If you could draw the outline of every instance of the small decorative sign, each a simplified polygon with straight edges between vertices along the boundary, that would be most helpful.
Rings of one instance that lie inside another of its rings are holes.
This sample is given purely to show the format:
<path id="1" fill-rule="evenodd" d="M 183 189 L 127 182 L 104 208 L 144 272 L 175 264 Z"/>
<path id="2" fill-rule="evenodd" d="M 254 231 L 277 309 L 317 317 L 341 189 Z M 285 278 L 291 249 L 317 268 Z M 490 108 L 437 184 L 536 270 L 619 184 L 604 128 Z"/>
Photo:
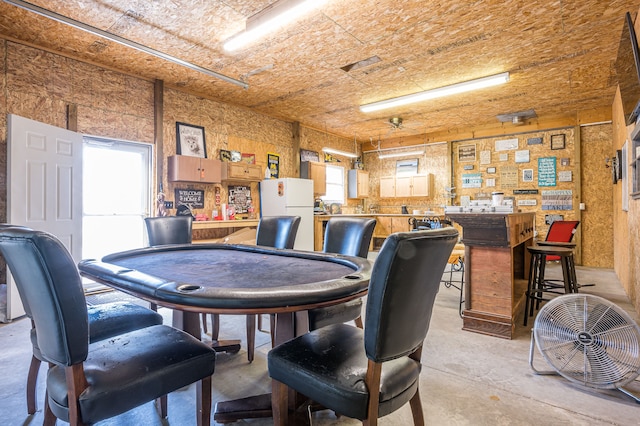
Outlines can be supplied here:
<path id="1" fill-rule="evenodd" d="M 469 145 L 465 145 L 459 146 L 458 151 L 458 160 L 461 162 L 476 161 L 476 146 L 474 143 Z"/>
<path id="2" fill-rule="evenodd" d="M 255 154 L 251 153 L 242 153 L 241 156 L 242 162 L 249 164 L 255 164 Z"/>
<path id="3" fill-rule="evenodd" d="M 522 170 L 522 181 L 525 182 L 533 182 L 533 169 L 526 169 Z"/>
<path id="4" fill-rule="evenodd" d="M 175 197 L 175 201 L 178 206 L 182 204 L 187 206 L 193 209 L 199 209 L 204 208 L 204 190 L 188 189 L 182 189 L 176 188 L 174 191 Z"/>
<path id="5" fill-rule="evenodd" d="M 228 189 L 229 206 L 230 205 L 234 206 L 236 214 L 240 213 L 240 214 L 248 212 L 248 207 L 251 203 L 251 191 L 250 187 L 246 186 L 234 186 L 230 185 Z"/>
<path id="6" fill-rule="evenodd" d="M 544 157 L 538 159 L 538 186 L 543 187 L 556 186 L 556 157 Z"/>
<path id="7" fill-rule="evenodd" d="M 319 154 L 317 151 L 313 151 L 304 149 L 300 149 L 300 161 L 306 161 L 319 162 L 320 160 Z"/>
<path id="8" fill-rule="evenodd" d="M 487 178 L 486 181 L 486 187 L 495 187 L 496 178 Z"/>
<path id="9" fill-rule="evenodd" d="M 545 223 L 546 225 L 550 225 L 555 221 L 560 221 L 564 220 L 564 215 L 548 214 L 546 215 L 545 216 Z"/>
<path id="10" fill-rule="evenodd" d="M 500 177 L 501 186 L 504 190 L 504 188 L 516 188 L 518 185 L 518 168 L 511 166 L 501 166 Z"/>
<path id="11" fill-rule="evenodd" d="M 522 200 L 518 200 L 517 203 L 518 206 L 533 206 L 537 205 L 537 200 L 535 199 L 526 199 Z"/>
<path id="12" fill-rule="evenodd" d="M 480 188 L 482 183 L 482 178 L 480 173 L 475 173 L 473 174 L 463 174 L 462 177 L 462 187 L 465 188 Z"/>
<path id="13" fill-rule="evenodd" d="M 508 153 L 502 153 L 499 155 L 499 159 L 501 162 L 508 161 Z"/>
<path id="14" fill-rule="evenodd" d="M 529 150 L 520 150 L 515 152 L 515 162 L 518 163 L 528 163 L 529 161 Z"/>
<path id="15" fill-rule="evenodd" d="M 533 194 L 537 194 L 539 193 L 538 189 L 516 189 L 513 191 L 514 195 L 522 195 L 526 194 L 528 195 Z"/>
<path id="16" fill-rule="evenodd" d="M 518 139 L 516 138 L 511 138 L 513 139 L 499 140 L 495 141 L 495 150 L 498 151 L 513 150 L 517 150 L 518 148 Z"/>
<path id="17" fill-rule="evenodd" d="M 466 170 L 472 170 L 474 169 L 474 165 L 464 165 L 463 169 Z"/>
<path id="18" fill-rule="evenodd" d="M 272 153 L 268 153 L 267 156 L 267 162 L 270 173 L 270 178 L 275 179 L 279 178 L 279 155 Z"/>
<path id="19" fill-rule="evenodd" d="M 556 135 L 551 135 L 551 148 L 552 150 L 563 149 L 565 148 L 565 135 L 563 134 L 560 134 Z"/>
<path id="20" fill-rule="evenodd" d="M 494 167 L 489 167 L 486 169 L 487 173 L 491 174 L 495 174 L 496 172 L 496 168 Z"/>
<path id="21" fill-rule="evenodd" d="M 484 165 L 486 164 L 490 164 L 491 162 L 491 151 L 489 150 L 483 150 L 481 151 L 480 152 L 480 164 Z"/>
<path id="22" fill-rule="evenodd" d="M 542 210 L 573 210 L 572 190 L 548 190 L 546 191 L 542 191 Z"/>
<path id="23" fill-rule="evenodd" d="M 543 142 L 543 138 L 541 137 L 538 137 L 534 138 L 528 138 L 527 140 L 527 144 L 529 145 L 533 145 L 542 144 Z"/>
<path id="24" fill-rule="evenodd" d="M 561 182 L 571 182 L 572 180 L 572 171 L 559 171 L 558 174 L 558 181 Z"/>

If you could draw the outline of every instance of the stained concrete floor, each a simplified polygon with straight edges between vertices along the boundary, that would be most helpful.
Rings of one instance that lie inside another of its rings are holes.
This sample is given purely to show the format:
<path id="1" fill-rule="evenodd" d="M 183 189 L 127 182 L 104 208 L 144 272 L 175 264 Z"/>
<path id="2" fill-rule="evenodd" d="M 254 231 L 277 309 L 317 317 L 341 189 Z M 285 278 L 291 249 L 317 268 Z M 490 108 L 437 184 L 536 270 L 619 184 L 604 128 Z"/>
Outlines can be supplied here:
<path id="1" fill-rule="evenodd" d="M 442 286 L 436 301 L 431 327 L 425 343 L 422 360 L 423 366 L 420 389 L 427 425 L 636 425 L 640 416 L 640 405 L 617 390 L 601 390 L 580 387 L 557 375 L 543 376 L 533 374 L 528 362 L 532 321 L 524 328 L 520 317 L 515 338 L 507 340 L 461 330 L 462 322 L 457 310 L 459 292 L 455 289 Z M 43 419 L 41 408 L 44 395 L 45 368 L 41 369 L 39 381 L 39 411 L 33 416 L 27 416 L 24 390 L 30 357 L 29 322 L 25 318 L 0 327 L 0 425 L 40 425 Z M 266 354 L 270 348 L 268 333 L 257 332 L 256 358 L 252 364 L 247 363 L 245 346 L 235 355 L 219 354 L 213 379 L 213 402 L 268 392 L 270 385 L 266 367 Z M 169 394 L 169 416 L 167 420 L 159 420 L 152 402 L 115 418 L 99 423 L 103 425 L 195 425 L 194 386 Z M 581 291 L 607 298 L 627 311 L 634 320 L 639 320 L 612 270 L 578 267 L 578 281 L 596 283 L 595 287 L 584 287 Z M 244 316 L 222 316 L 221 338 L 245 337 Z M 324 411 L 313 414 L 313 425 L 357 425 L 358 421 L 336 417 L 330 412 Z M 412 425 L 410 409 L 406 406 L 380 420 L 381 425 Z M 239 421 L 237 425 L 271 425 L 271 419 Z M 534 362 L 539 369 L 550 369 L 544 359 L 536 351 Z M 640 384 L 637 379 L 626 387 L 640 396 Z M 169 322 L 170 310 L 160 309 Z M 551 273 L 559 275 L 556 267 L 551 267 Z"/>

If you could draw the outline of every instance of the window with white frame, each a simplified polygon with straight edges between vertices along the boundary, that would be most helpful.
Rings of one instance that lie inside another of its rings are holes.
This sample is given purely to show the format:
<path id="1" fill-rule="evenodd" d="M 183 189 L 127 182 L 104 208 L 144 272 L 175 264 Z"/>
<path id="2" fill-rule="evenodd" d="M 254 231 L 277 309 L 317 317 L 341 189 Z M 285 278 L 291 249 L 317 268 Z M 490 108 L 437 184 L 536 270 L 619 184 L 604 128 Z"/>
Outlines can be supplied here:
<path id="1" fill-rule="evenodd" d="M 326 194 L 321 198 L 325 204 L 336 203 L 344 204 L 345 198 L 344 167 L 337 166 L 326 164 Z"/>

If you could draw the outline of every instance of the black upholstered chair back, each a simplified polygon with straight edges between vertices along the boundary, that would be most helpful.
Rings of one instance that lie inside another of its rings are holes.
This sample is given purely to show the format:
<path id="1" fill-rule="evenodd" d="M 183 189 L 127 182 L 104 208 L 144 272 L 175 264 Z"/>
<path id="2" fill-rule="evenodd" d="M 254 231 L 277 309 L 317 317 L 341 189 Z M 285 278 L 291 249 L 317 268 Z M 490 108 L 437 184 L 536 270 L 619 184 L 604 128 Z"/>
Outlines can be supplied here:
<path id="1" fill-rule="evenodd" d="M 301 220 L 300 216 L 269 216 L 260 218 L 257 230 L 256 239 L 256 245 L 272 247 L 280 249 L 292 249 L 294 245 L 299 225 Z"/>
<path id="2" fill-rule="evenodd" d="M 28 309 L 37 329 L 37 346 L 47 360 L 57 365 L 69 366 L 83 361 L 87 358 L 89 337 L 87 309 L 80 277 L 73 259 L 60 241 L 48 233 L 16 227 L 0 229 L 0 249 L 14 278 L 21 298 Z"/>
<path id="3" fill-rule="evenodd" d="M 333 217 L 327 223 L 324 239 L 323 251 L 326 253 L 334 253 L 365 258 L 367 257 L 369 251 L 369 247 L 377 220 L 366 218 L 338 217 Z"/>
<path id="4" fill-rule="evenodd" d="M 192 216 L 166 216 L 164 217 L 155 217 L 145 218 L 147 233 L 150 246 L 154 246 L 170 244 L 188 244 L 192 242 Z"/>
<path id="5" fill-rule="evenodd" d="M 453 227 L 433 230 L 392 234 L 385 241 L 374 264 L 368 291 L 364 329 L 365 349 L 368 358 L 377 362 L 383 362 L 410 354 L 424 342 L 431 318 L 433 304 L 438 291 L 442 274 L 450 254 L 458 238 L 458 233 Z"/>

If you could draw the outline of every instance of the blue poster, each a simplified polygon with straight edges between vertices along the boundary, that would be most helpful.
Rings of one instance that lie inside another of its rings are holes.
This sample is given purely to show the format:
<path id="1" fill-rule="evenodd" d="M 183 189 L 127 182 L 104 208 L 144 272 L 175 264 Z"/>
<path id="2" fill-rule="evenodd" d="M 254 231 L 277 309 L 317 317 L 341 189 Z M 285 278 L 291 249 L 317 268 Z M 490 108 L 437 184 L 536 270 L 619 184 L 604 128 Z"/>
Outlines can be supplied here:
<path id="1" fill-rule="evenodd" d="M 538 186 L 545 187 L 556 186 L 556 157 L 544 157 L 538 159 Z"/>

